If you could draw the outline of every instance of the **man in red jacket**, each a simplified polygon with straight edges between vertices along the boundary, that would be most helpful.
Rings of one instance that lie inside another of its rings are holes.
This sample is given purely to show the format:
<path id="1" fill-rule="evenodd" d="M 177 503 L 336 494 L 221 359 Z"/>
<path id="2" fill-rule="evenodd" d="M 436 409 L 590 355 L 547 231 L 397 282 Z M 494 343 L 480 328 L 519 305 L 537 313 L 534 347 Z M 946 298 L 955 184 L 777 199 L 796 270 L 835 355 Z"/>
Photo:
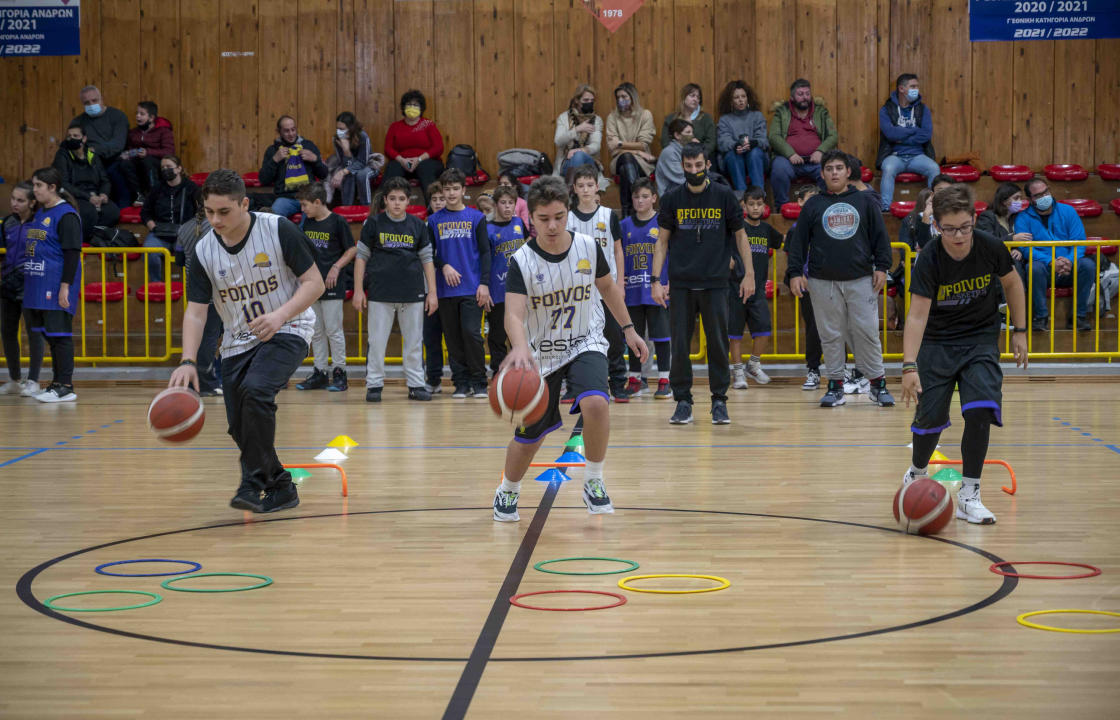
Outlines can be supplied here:
<path id="1" fill-rule="evenodd" d="M 166 118 L 158 117 L 158 107 L 153 101 L 143 101 L 138 104 L 136 115 L 137 126 L 129 131 L 125 150 L 120 155 L 122 172 L 131 198 L 135 198 L 135 205 L 142 205 L 145 198 L 158 181 L 161 158 L 175 153 L 175 146 L 172 125 Z"/>

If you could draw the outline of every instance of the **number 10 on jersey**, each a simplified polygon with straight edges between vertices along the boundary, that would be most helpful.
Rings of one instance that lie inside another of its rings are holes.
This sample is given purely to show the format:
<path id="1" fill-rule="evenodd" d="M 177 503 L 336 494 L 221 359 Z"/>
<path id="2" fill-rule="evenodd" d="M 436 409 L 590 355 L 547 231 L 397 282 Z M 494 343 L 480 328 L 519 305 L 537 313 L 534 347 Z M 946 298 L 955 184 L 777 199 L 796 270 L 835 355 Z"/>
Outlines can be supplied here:
<path id="1" fill-rule="evenodd" d="M 246 321 L 248 323 L 259 316 L 265 314 L 265 310 L 262 303 L 259 301 L 253 301 L 242 306 L 242 311 Z"/>

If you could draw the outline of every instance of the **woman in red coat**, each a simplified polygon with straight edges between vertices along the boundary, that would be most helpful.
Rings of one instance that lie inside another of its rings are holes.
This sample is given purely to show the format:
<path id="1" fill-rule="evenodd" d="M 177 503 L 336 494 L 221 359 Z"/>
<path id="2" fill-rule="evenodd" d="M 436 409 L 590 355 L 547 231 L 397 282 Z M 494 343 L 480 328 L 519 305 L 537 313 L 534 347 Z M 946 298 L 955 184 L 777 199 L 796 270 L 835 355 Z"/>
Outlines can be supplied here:
<path id="1" fill-rule="evenodd" d="M 427 188 L 436 181 L 444 168 L 441 157 L 444 149 L 442 136 L 434 122 L 422 116 L 426 106 L 425 97 L 419 90 L 409 90 L 401 97 L 400 106 L 404 118 L 391 124 L 387 132 L 385 142 L 385 154 L 389 161 L 384 174 L 384 179 L 399 176 L 418 180 L 427 200 Z"/>

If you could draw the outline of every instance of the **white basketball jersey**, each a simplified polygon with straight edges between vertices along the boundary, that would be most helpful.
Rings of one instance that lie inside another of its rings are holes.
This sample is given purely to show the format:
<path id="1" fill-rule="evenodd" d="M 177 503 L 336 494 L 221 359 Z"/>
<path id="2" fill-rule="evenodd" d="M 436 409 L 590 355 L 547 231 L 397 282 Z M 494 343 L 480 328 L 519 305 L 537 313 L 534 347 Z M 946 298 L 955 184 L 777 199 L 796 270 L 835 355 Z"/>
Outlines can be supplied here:
<path id="1" fill-rule="evenodd" d="M 527 325 L 529 345 L 544 377 L 556 371 L 584 352 L 593 351 L 606 355 L 608 344 L 603 335 L 604 317 L 601 301 L 594 285 L 597 271 L 596 240 L 586 235 L 572 233 L 573 241 L 566 257 L 558 262 L 551 262 L 540 255 L 527 243 L 514 253 L 513 258 L 522 274 L 527 293 Z"/>
<path id="2" fill-rule="evenodd" d="M 618 275 L 618 270 L 616 266 L 615 247 L 614 242 L 622 238 L 615 238 L 611 228 L 612 209 L 601 205 L 592 217 L 586 221 L 581 220 L 573 211 L 569 211 L 568 217 L 567 228 L 573 234 L 578 233 L 589 236 L 595 240 L 601 248 L 609 266 L 612 280 L 617 281 Z"/>
<path id="3" fill-rule="evenodd" d="M 294 296 L 298 288 L 298 279 L 285 262 L 277 227 L 278 215 L 254 213 L 255 218 L 246 242 L 236 254 L 230 252 L 212 230 L 202 237 L 195 249 L 196 259 L 211 281 L 213 303 L 225 326 L 221 350 L 223 357 L 247 352 L 260 342 L 249 328 L 250 321 L 260 315 L 275 311 Z M 314 314 L 310 308 L 281 325 L 278 332 L 296 335 L 309 342 L 314 331 Z"/>

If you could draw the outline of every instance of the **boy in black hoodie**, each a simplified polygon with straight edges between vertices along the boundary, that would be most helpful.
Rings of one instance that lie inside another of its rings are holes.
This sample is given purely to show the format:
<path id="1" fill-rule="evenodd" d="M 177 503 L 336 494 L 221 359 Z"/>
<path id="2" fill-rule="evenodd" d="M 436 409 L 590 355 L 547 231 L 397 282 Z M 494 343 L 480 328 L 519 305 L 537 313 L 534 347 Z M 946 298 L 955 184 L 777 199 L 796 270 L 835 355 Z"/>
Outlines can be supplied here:
<path id="1" fill-rule="evenodd" d="M 851 344 L 858 369 L 871 379 L 871 398 L 882 407 L 894 406 L 894 399 L 886 388 L 880 343 L 878 335 L 877 296 L 884 287 L 891 264 L 890 242 L 879 210 L 867 194 L 850 185 L 847 155 L 840 150 L 829 150 L 822 159 L 822 171 L 828 192 L 812 197 L 803 207 L 790 244 L 789 266 L 802 269 L 808 261 L 807 274 L 790 277 L 790 288 L 799 298 L 808 289 L 814 299 L 815 322 L 821 339 L 829 386 L 821 402 L 821 407 L 836 407 L 845 403 L 843 384 L 846 337 Z"/>

